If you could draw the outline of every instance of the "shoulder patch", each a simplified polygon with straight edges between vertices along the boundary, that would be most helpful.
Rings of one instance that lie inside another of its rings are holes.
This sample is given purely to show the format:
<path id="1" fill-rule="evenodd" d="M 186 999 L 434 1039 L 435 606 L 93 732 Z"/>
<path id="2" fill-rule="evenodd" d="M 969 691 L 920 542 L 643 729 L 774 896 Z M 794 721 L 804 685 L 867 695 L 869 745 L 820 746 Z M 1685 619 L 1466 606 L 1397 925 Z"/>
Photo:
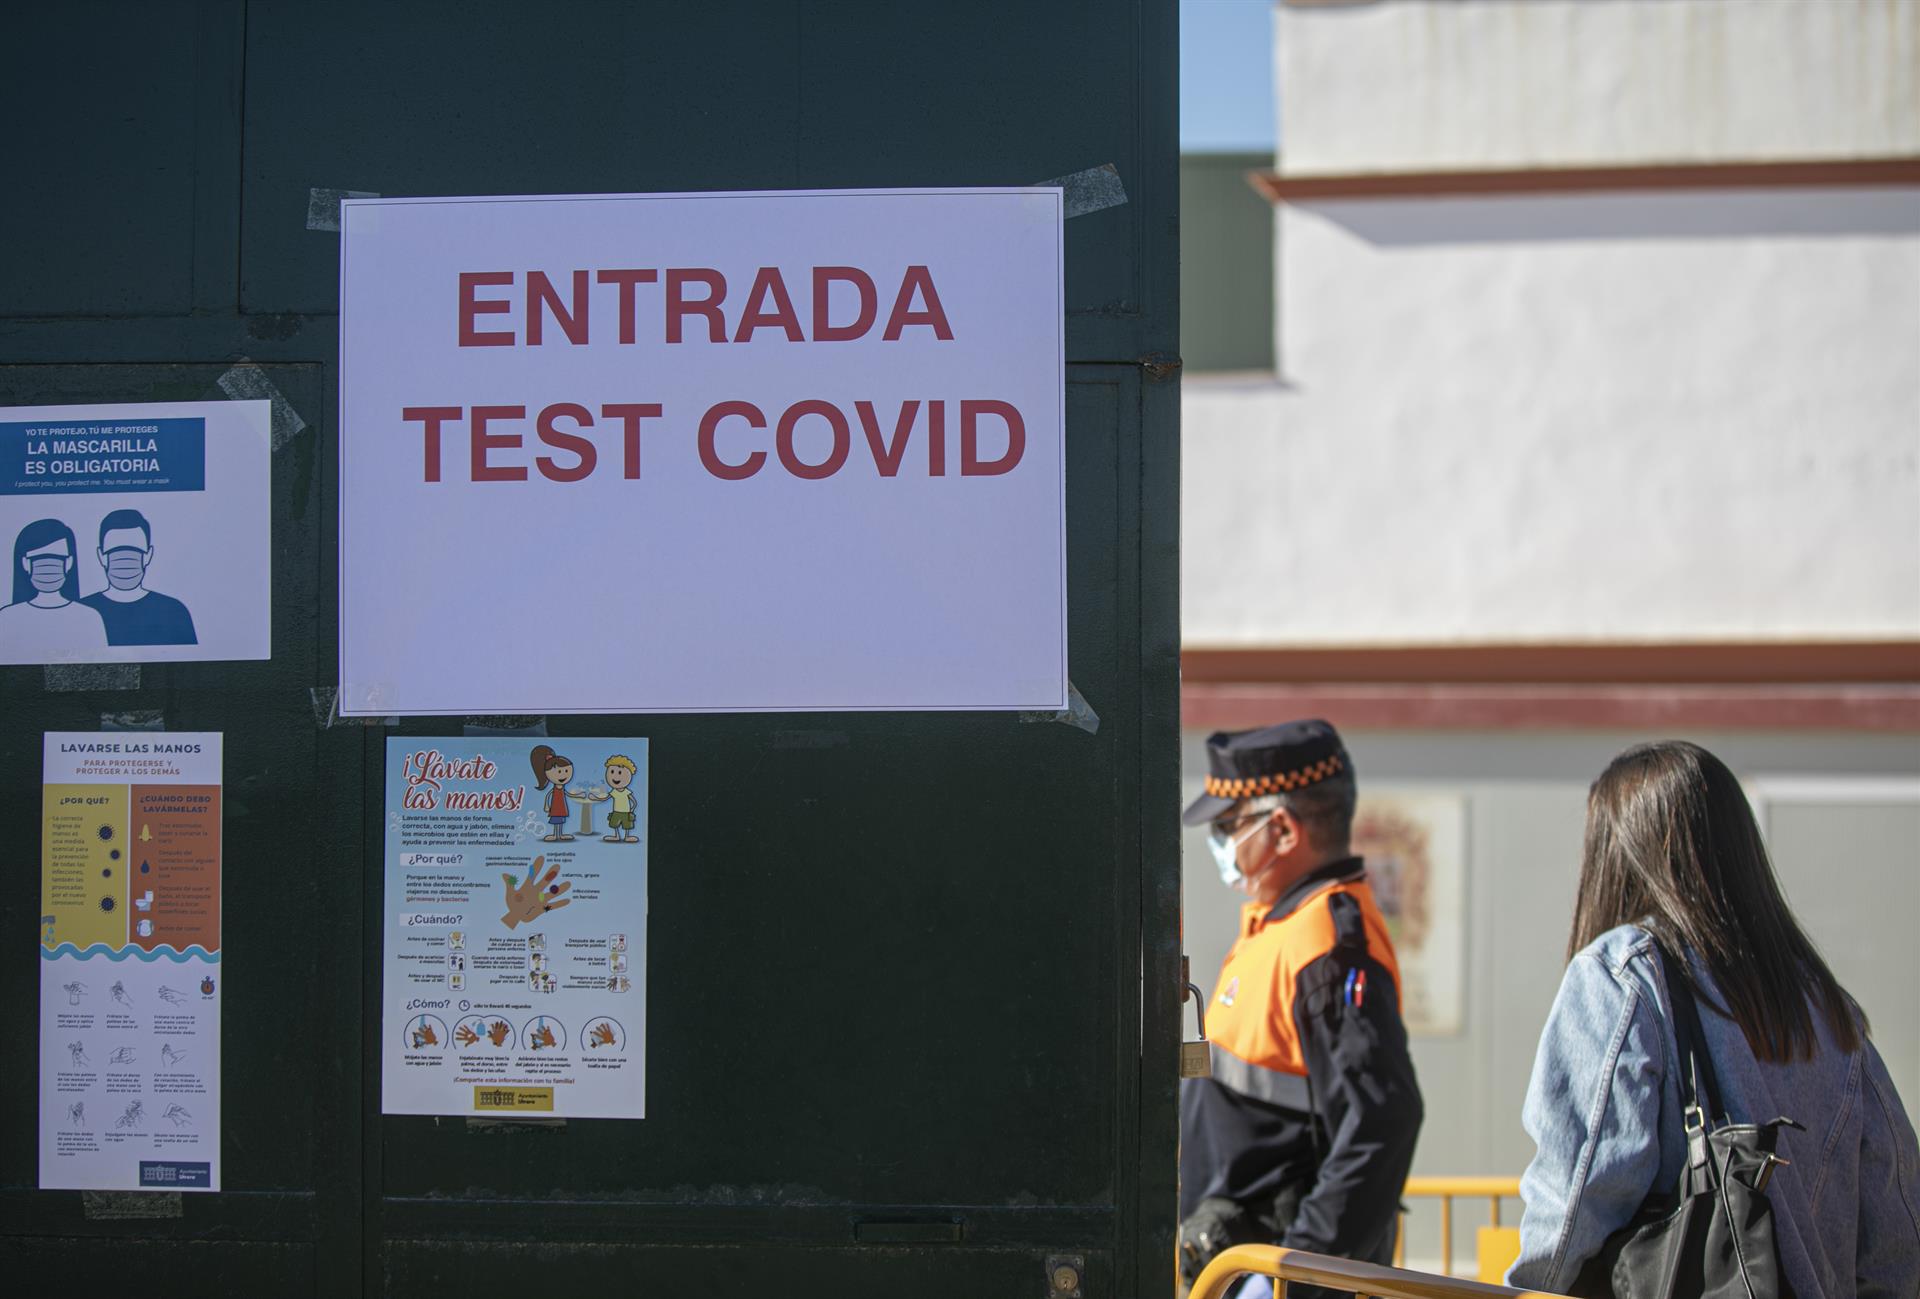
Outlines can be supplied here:
<path id="1" fill-rule="evenodd" d="M 1349 893 L 1335 892 L 1328 898 L 1328 906 L 1334 923 L 1336 947 L 1352 949 L 1364 952 L 1367 946 L 1364 918 L 1359 904 Z"/>

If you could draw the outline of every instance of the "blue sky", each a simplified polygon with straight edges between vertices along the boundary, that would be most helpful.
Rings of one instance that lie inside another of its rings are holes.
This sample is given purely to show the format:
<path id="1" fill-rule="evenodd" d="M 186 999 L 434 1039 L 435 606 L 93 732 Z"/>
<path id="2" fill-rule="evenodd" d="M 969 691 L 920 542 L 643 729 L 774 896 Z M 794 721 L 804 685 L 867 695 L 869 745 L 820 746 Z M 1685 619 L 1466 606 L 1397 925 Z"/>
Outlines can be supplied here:
<path id="1" fill-rule="evenodd" d="M 1272 59 L 1272 0 L 1180 0 L 1180 148 L 1184 151 L 1272 150 L 1276 140 Z"/>

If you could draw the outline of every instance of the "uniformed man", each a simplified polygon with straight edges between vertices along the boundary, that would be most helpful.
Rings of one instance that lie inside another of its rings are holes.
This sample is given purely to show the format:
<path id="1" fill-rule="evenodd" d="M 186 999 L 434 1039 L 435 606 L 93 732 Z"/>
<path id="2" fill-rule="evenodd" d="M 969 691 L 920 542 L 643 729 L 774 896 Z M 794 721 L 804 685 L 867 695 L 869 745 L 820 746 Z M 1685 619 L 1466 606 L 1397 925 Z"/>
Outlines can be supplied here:
<path id="1" fill-rule="evenodd" d="M 1268 1243 L 1382 1264 L 1392 1261 L 1399 1203 L 1424 1111 L 1400 1013 L 1397 959 L 1360 859 L 1349 853 L 1356 787 L 1352 762 L 1332 725 L 1315 719 L 1209 737 L 1207 791 L 1185 811 L 1186 825 L 1209 824 L 1209 841 L 1224 881 L 1250 896 L 1205 1016 L 1213 1076 L 1181 1083 L 1180 1246 L 1183 1272 L 1190 1282 L 1213 1256 L 1233 1243 Z M 1294 1299 L 1320 1291 L 1295 1286 Z"/>

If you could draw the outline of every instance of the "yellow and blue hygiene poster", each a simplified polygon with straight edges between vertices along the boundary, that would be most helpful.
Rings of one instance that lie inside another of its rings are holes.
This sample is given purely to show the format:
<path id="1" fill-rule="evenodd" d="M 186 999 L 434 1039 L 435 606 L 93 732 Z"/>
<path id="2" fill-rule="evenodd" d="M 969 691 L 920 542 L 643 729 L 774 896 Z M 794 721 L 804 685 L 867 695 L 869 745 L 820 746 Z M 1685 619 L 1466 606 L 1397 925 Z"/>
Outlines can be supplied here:
<path id="1" fill-rule="evenodd" d="M 397 738 L 387 740 L 381 1109 L 388 1114 L 642 1118 L 644 1114 L 648 742 L 644 739 Z"/>
<path id="2" fill-rule="evenodd" d="M 220 1068 L 222 812 L 222 736 L 218 733 L 45 733 L 41 846 L 39 1101 L 39 1187 L 69 1189 L 219 1191 L 220 1181 Z"/>

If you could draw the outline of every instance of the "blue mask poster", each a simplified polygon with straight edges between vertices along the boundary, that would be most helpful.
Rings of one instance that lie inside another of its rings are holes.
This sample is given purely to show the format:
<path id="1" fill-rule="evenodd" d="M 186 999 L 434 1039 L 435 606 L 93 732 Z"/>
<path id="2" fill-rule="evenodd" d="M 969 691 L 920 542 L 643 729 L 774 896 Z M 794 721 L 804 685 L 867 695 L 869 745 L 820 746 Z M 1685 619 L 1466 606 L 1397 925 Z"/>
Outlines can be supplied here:
<path id="1" fill-rule="evenodd" d="M 0 553 L 9 565 L 0 584 L 0 664 L 65 664 L 268 659 L 270 655 L 271 559 L 271 402 L 255 400 L 113 405 L 0 408 Z"/>

